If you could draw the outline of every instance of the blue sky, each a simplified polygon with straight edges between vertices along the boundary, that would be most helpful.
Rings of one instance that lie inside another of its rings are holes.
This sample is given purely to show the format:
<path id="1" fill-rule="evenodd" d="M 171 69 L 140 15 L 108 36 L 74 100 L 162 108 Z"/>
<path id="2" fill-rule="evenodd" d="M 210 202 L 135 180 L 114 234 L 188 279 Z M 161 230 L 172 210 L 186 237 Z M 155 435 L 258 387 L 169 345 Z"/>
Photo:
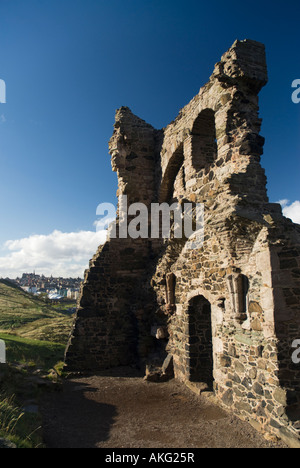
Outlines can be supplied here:
<path id="1" fill-rule="evenodd" d="M 76 239 L 78 258 L 70 263 L 70 234 L 86 232 L 88 237 L 95 230 L 96 208 L 100 202 L 116 202 L 117 178 L 111 170 L 108 142 L 113 130 L 115 109 L 126 104 L 136 114 L 158 128 L 166 126 L 209 79 L 215 64 L 236 39 L 250 38 L 266 44 L 269 82 L 260 95 L 260 115 L 263 119 L 262 134 L 266 139 L 265 150 L 262 160 L 268 179 L 268 190 L 270 201 L 286 200 L 285 207 L 293 206 L 296 218 L 299 212 L 300 141 L 299 137 L 300 105 L 291 101 L 293 79 L 300 79 L 299 1 L 272 2 L 255 0 L 247 3 L 238 1 L 142 0 L 0 0 L 0 78 L 6 81 L 8 102 L 0 105 L 0 276 L 14 276 L 26 268 L 55 273 L 72 274 L 82 271 L 99 240 L 90 238 L 90 250 L 79 253 L 78 242 L 85 243 L 82 237 Z M 51 259 L 46 251 L 49 239 L 52 243 Z M 42 255 L 40 242 L 44 243 Z"/>

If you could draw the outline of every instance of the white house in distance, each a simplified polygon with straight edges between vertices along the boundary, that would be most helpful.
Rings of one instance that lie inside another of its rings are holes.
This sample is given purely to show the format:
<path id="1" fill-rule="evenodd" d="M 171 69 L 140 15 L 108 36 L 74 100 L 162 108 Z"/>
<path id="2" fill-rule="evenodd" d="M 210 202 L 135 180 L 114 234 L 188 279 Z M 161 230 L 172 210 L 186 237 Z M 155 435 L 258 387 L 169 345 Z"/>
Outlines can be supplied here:
<path id="1" fill-rule="evenodd" d="M 79 291 L 76 289 L 70 288 L 69 290 L 68 288 L 67 297 L 68 299 L 77 300 L 79 296 Z"/>
<path id="2" fill-rule="evenodd" d="M 36 294 L 38 290 L 36 286 L 26 286 L 22 287 L 23 290 L 28 293 L 35 294 Z"/>

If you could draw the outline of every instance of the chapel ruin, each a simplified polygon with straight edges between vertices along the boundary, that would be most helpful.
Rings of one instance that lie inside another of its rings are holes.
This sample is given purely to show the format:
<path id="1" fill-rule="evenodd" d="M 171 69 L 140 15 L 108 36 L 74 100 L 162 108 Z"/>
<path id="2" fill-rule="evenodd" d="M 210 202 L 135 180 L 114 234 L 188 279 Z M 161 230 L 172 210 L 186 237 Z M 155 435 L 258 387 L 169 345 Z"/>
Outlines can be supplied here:
<path id="1" fill-rule="evenodd" d="M 293 343 L 300 338 L 300 226 L 283 216 L 280 205 L 268 202 L 265 173 L 260 164 L 264 141 L 260 135 L 261 121 L 258 112 L 258 94 L 268 80 L 264 45 L 251 40 L 235 42 L 216 65 L 208 82 L 167 128 L 157 130 L 135 115 L 126 106 L 117 110 L 113 135 L 109 144 L 113 170 L 117 172 L 119 185 L 117 196 L 126 195 L 129 203 L 142 202 L 149 207 L 153 203 L 203 203 L 205 226 L 203 245 L 198 249 L 186 249 L 186 239 L 112 238 L 99 248 L 86 272 L 73 328 L 66 353 L 67 368 L 78 371 L 99 370 L 128 365 L 144 367 L 147 379 L 161 381 L 172 376 L 199 390 L 213 390 L 222 405 L 249 421 L 260 430 L 275 434 L 298 445 L 300 429 L 300 365 L 292 361 Z"/>

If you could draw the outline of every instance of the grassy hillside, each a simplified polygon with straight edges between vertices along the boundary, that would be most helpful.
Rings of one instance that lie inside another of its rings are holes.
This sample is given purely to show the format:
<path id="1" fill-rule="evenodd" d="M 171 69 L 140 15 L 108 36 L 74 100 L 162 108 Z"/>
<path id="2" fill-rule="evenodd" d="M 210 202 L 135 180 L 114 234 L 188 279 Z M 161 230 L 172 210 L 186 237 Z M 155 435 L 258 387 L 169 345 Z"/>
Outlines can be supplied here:
<path id="1" fill-rule="evenodd" d="M 55 306 L 54 305 L 45 303 L 42 299 L 31 295 L 9 282 L 0 279 L 0 333 L 11 334 L 30 339 L 43 340 L 59 343 L 66 344 L 72 323 L 73 317 L 67 312 L 63 310 L 63 306 L 59 304 Z M 68 303 L 67 308 L 72 307 Z"/>
<path id="2" fill-rule="evenodd" d="M 48 341 L 32 340 L 25 338 L 21 338 L 17 336 L 0 333 L 0 339 L 5 341 L 7 358 L 7 363 L 23 363 L 30 367 L 38 367 L 45 372 L 47 372 L 63 360 L 64 356 L 65 345 Z"/>
<path id="3" fill-rule="evenodd" d="M 5 341 L 7 360 L 7 364 L 0 364 L 0 437 L 10 441 L 20 448 L 35 448 L 43 446 L 42 420 L 38 410 L 40 398 L 44 392 L 56 389 L 55 384 L 63 369 L 63 362 L 65 345 L 46 341 L 32 340 L 12 335 L 0 334 L 0 339 Z"/>
<path id="4" fill-rule="evenodd" d="M 43 440 L 41 428 L 41 417 L 37 410 L 31 410 L 25 408 L 38 408 L 41 392 L 49 391 L 47 385 L 54 385 L 63 370 L 64 351 L 72 324 L 73 316 L 67 310 L 75 305 L 70 303 L 53 305 L 27 293 L 13 284 L 7 281 L 0 280 L 0 339 L 5 341 L 7 364 L 0 364 L 0 437 L 11 441 L 19 448 L 35 448 L 43 446 Z"/>

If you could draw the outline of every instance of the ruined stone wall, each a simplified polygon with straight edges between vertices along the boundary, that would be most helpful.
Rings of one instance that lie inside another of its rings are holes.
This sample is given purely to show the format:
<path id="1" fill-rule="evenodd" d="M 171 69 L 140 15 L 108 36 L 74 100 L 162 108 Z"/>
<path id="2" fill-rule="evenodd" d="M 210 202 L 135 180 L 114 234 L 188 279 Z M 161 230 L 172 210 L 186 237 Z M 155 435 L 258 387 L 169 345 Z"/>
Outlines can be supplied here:
<path id="1" fill-rule="evenodd" d="M 171 375 L 199 389 L 213 389 L 221 404 L 243 417 L 262 430 L 297 439 L 300 426 L 300 366 L 292 362 L 293 341 L 300 338 L 300 227 L 283 217 L 280 206 L 268 202 L 265 173 L 260 164 L 264 141 L 260 134 L 261 122 L 258 105 L 258 93 L 268 81 L 264 45 L 248 40 L 235 42 L 216 65 L 210 80 L 167 127 L 159 131 L 132 114 L 128 107 L 117 110 L 115 127 L 110 146 L 113 170 L 117 172 L 119 183 L 119 208 L 124 194 L 128 197 L 128 204 L 142 202 L 150 209 L 152 203 L 204 204 L 204 243 L 196 248 L 191 248 L 186 239 L 117 238 L 109 240 L 96 254 L 86 274 L 73 331 L 66 355 L 66 362 L 70 369 L 101 369 L 124 364 L 145 366 L 148 378 L 164 379 Z M 129 216 L 127 224 L 135 217 Z"/>
<path id="2" fill-rule="evenodd" d="M 151 315 L 149 311 L 149 299 L 141 300 L 141 287 L 152 253 L 153 246 L 147 239 L 117 238 L 110 239 L 101 247 L 91 261 L 89 270 L 85 272 L 85 276 L 75 320 L 66 355 L 66 359 L 69 369 L 104 369 L 115 366 L 135 363 L 141 354 L 147 353 L 147 348 L 143 351 L 143 347 L 147 341 L 151 324 Z M 140 200 L 147 206 L 154 200 L 155 192 L 156 131 L 152 126 L 132 114 L 125 106 L 117 111 L 114 133 L 110 142 L 110 149 L 112 156 L 112 169 L 118 173 L 119 186 L 117 196 L 126 195 L 128 206 Z M 126 227 L 131 219 L 129 215 Z"/>
<path id="3" fill-rule="evenodd" d="M 207 228 L 203 248 L 199 251 L 187 251 L 182 253 L 177 261 L 170 266 L 176 277 L 176 312 L 168 317 L 168 326 L 170 338 L 168 344 L 168 352 L 173 355 L 175 376 L 183 381 L 204 382 L 197 375 L 197 369 L 208 363 L 213 377 L 214 389 L 222 404 L 240 414 L 247 419 L 254 420 L 266 431 L 279 430 L 281 435 L 288 429 L 298 436 L 300 367 L 292 362 L 292 342 L 300 334 L 299 307 L 299 266 L 295 267 L 295 257 L 287 258 L 294 252 L 290 249 L 288 237 L 281 241 L 284 245 L 278 253 L 272 244 L 273 234 L 268 226 L 243 220 L 235 220 L 235 223 L 244 224 L 250 244 L 252 238 L 251 248 L 243 250 L 240 256 L 234 258 L 230 256 L 225 231 Z M 210 305 L 211 326 L 201 332 L 209 335 L 203 340 L 200 333 L 194 303 L 195 298 L 205 298 Z M 248 285 L 245 291 L 245 307 L 241 312 L 236 310 L 236 301 L 229 282 L 234 275 L 247 277 Z M 204 345 L 212 341 L 212 361 Z M 287 262 L 280 265 L 280 261 L 286 254 Z M 297 257 L 299 258 L 299 230 L 298 237 Z M 238 237 L 234 237 L 236 243 L 243 240 Z M 274 261 L 278 261 L 278 269 L 274 268 Z M 282 233 L 288 229 L 288 221 Z"/>

